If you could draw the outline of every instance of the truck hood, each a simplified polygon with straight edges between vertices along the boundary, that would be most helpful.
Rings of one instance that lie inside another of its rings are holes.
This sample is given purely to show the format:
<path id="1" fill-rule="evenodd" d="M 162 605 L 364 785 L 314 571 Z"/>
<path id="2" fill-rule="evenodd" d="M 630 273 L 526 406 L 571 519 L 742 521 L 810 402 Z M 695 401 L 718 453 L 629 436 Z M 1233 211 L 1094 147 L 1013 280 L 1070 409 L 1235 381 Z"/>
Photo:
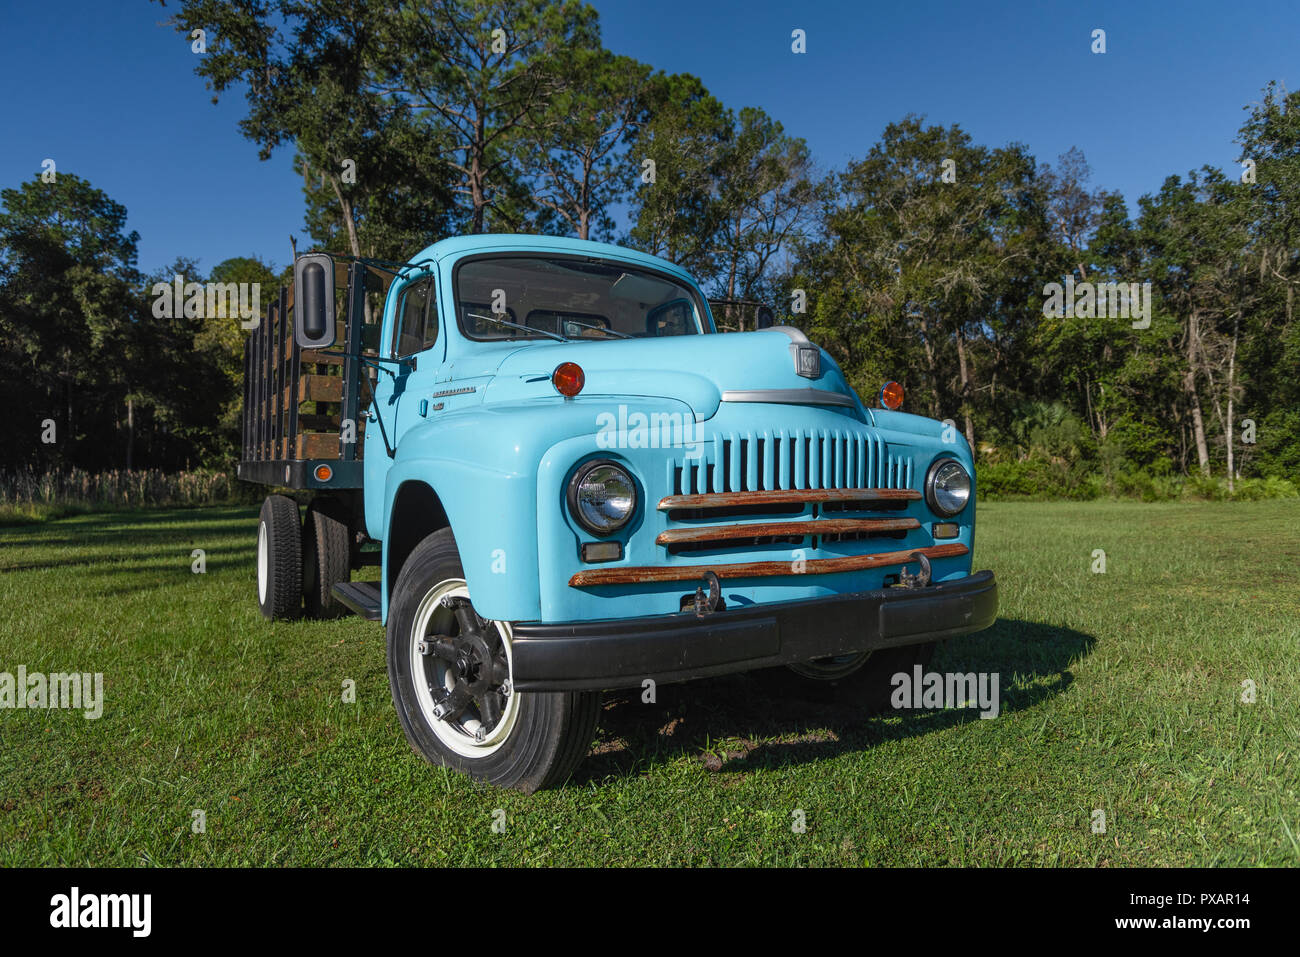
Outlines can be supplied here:
<path id="1" fill-rule="evenodd" d="M 778 329 L 740 333 L 695 335 L 643 339 L 532 343 L 508 354 L 498 365 L 483 395 L 483 402 L 511 402 L 529 398 L 556 395 L 549 377 L 561 362 L 576 362 L 586 374 L 582 398 L 609 396 L 671 397 L 686 403 L 700 422 L 717 413 L 724 393 L 760 390 L 821 390 L 850 397 L 861 415 L 861 407 L 833 360 L 820 349 L 821 371 L 815 379 L 796 374 L 795 338 Z"/>

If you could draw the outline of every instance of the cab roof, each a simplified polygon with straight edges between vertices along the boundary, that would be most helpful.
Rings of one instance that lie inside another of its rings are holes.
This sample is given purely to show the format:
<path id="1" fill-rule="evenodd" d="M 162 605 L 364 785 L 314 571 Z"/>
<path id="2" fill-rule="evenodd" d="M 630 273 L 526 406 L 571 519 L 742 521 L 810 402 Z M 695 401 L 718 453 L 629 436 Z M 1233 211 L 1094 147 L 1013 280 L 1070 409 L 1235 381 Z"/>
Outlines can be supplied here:
<path id="1" fill-rule="evenodd" d="M 451 237 L 428 246 L 410 260 L 412 264 L 430 260 L 441 260 L 470 253 L 489 252 L 546 252 L 614 259 L 664 272 L 685 279 L 694 284 L 695 280 L 686 270 L 669 261 L 628 247 L 586 240 L 537 234 L 484 233 Z"/>

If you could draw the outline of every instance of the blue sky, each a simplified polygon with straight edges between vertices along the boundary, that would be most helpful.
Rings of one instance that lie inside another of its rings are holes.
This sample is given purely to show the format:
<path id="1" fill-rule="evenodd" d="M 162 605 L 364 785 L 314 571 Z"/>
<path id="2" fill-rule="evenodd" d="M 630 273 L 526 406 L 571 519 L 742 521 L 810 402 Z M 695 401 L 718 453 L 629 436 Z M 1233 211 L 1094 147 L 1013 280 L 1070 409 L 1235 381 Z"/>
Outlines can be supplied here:
<path id="1" fill-rule="evenodd" d="M 1236 168 L 1233 139 L 1249 105 L 1271 78 L 1300 87 L 1300 5 L 1293 2 L 1187 3 L 1010 3 L 740 2 L 729 0 L 597 0 L 606 46 L 665 70 L 694 72 L 729 107 L 759 105 L 808 142 L 821 167 L 831 170 L 868 151 L 886 124 L 912 111 L 940 124 L 959 123 L 981 144 L 1023 142 L 1044 161 L 1075 145 L 1085 150 L 1097 185 L 1122 191 L 1129 201 L 1158 187 L 1166 175 L 1209 164 Z M 163 24 L 169 10 L 143 0 L 6 0 L 0 41 L 0 186 L 10 187 L 35 176 L 48 156 L 127 206 L 130 226 L 140 233 L 140 262 L 145 271 L 163 267 L 179 254 L 197 258 L 205 270 L 231 256 L 257 254 L 282 267 L 290 256 L 289 234 L 303 236 L 301 191 L 286 148 L 264 163 L 238 131 L 243 96 L 227 97 L 217 107 L 194 72 L 189 43 Z M 790 53 L 791 30 L 806 30 L 807 54 Z M 1091 53 L 1091 30 L 1106 30 L 1107 53 Z"/>

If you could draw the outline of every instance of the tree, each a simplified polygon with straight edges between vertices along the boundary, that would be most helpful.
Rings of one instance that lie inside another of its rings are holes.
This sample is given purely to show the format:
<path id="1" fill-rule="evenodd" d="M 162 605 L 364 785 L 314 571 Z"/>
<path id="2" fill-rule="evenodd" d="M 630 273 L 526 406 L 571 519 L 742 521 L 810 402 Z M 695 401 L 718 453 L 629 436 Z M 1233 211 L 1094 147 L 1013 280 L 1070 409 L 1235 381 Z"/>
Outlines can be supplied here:
<path id="1" fill-rule="evenodd" d="M 708 92 L 697 78 L 688 74 L 656 75 L 651 92 L 651 119 L 641 127 L 630 152 L 634 165 L 630 175 L 639 177 L 631 208 L 632 226 L 626 238 L 630 245 L 681 264 L 702 278 L 714 274 L 717 261 L 717 236 L 723 222 L 721 207 L 716 198 L 733 121 L 721 103 Z"/>
<path id="2" fill-rule="evenodd" d="M 538 170 L 534 177 L 534 200 L 543 211 L 539 221 L 586 240 L 595 232 L 608 234 L 613 231 L 612 207 L 630 193 L 635 175 L 628 150 L 649 116 L 650 68 L 630 58 L 612 54 L 605 50 L 582 47 L 564 52 L 556 68 L 563 81 L 529 131 L 536 152 L 526 162 Z"/>
<path id="3" fill-rule="evenodd" d="M 1038 175 L 1048 196 L 1048 218 L 1054 233 L 1070 254 L 1080 280 L 1088 280 L 1086 251 L 1093 233 L 1100 221 L 1103 208 L 1107 201 L 1119 196 L 1099 189 L 1089 189 L 1087 185 L 1091 177 L 1091 170 L 1082 151 L 1077 147 L 1072 147 L 1058 157 L 1058 164 L 1056 168 L 1044 163 Z"/>
<path id="4" fill-rule="evenodd" d="M 107 463 L 113 450 L 101 437 L 112 431 L 123 400 L 127 375 L 112 348 L 133 318 L 139 277 L 136 265 L 137 233 L 126 231 L 126 209 L 74 173 L 60 172 L 54 182 L 29 181 L 17 189 L 0 190 L 0 339 L 4 342 L 0 370 L 5 407 L 22 413 L 4 417 L 3 439 L 18 461 L 44 461 L 56 465 Z M 57 424 L 55 444 L 40 442 L 41 423 L 48 418 Z"/>
<path id="5" fill-rule="evenodd" d="M 239 128 L 267 160 L 281 145 L 295 145 L 308 199 L 308 226 L 315 240 L 336 245 L 336 223 L 351 254 L 404 259 L 412 245 L 426 245 L 447 228 L 451 203 L 449 172 L 440 159 L 436 129 L 418 121 L 380 86 L 377 71 L 393 40 L 388 30 L 397 11 L 389 0 L 280 0 L 267 4 L 238 0 L 183 0 L 172 21 L 179 32 L 206 30 L 208 49 L 195 68 L 214 91 L 214 103 L 222 93 L 243 88 L 249 109 Z"/>
<path id="6" fill-rule="evenodd" d="M 1244 205 L 1235 201 L 1235 192 L 1220 172 L 1207 166 L 1200 173 L 1190 172 L 1185 181 L 1176 175 L 1168 177 L 1156 197 L 1142 196 L 1139 228 L 1160 298 L 1166 310 L 1178 319 L 1179 340 L 1176 351 L 1182 356 L 1181 396 L 1189 415 L 1198 468 L 1202 475 L 1210 476 L 1211 468 L 1206 422 L 1202 404 L 1202 387 L 1207 390 L 1223 429 L 1228 427 L 1222 412 L 1222 397 L 1214 376 L 1217 357 L 1236 350 L 1236 331 L 1230 347 L 1225 344 L 1223 324 L 1232 322 L 1239 330 L 1242 308 L 1248 301 L 1243 270 L 1248 242 Z"/>
<path id="7" fill-rule="evenodd" d="M 968 440 L 974 446 L 975 398 L 982 384 L 973 346 L 994 339 L 999 320 L 1029 314 L 1039 252 L 1045 231 L 1040 192 L 1035 191 L 1032 161 L 1019 145 L 993 150 L 973 144 L 961 127 L 926 127 L 919 117 L 909 117 L 891 125 L 864 159 L 852 163 L 836 181 L 837 203 L 825 213 L 825 238 L 810 247 L 799 276 L 813 301 L 811 329 L 830 344 L 840 363 L 870 395 L 886 377 L 901 380 L 912 397 L 910 405 L 938 418 L 960 414 Z"/>
<path id="8" fill-rule="evenodd" d="M 1300 280 L 1300 93 L 1288 93 L 1277 83 L 1267 85 L 1262 101 L 1252 105 L 1238 135 L 1243 163 L 1241 201 L 1247 206 L 1252 240 L 1258 251 L 1260 299 L 1253 311 L 1256 327 L 1242 337 L 1240 361 L 1244 409 L 1253 410 L 1252 419 L 1258 418 L 1258 447 L 1243 446 L 1247 459 L 1254 458 L 1262 471 L 1281 477 L 1293 477 L 1300 462 L 1300 412 L 1300 378 L 1293 374 L 1300 365 L 1300 323 L 1295 322 L 1295 299 Z"/>
<path id="9" fill-rule="evenodd" d="M 216 416 L 201 423 L 207 427 L 203 443 L 209 459 L 229 467 L 237 458 L 240 447 L 242 423 L 243 362 L 248 333 L 242 326 L 240 317 L 226 315 L 223 308 L 214 315 L 205 315 L 193 335 L 193 348 L 211 359 L 210 363 L 220 376 L 215 394 L 218 411 Z M 260 314 L 265 315 L 267 308 L 278 295 L 281 283 L 273 266 L 256 257 L 233 257 L 214 266 L 208 278 L 213 284 L 245 283 L 259 287 Z"/>
<path id="10" fill-rule="evenodd" d="M 531 205 L 523 184 L 530 171 L 524 168 L 525 158 L 536 153 L 527 136 L 554 96 L 564 88 L 564 77 L 557 67 L 565 50 L 595 49 L 599 41 L 595 10 L 575 0 L 467 0 L 436 0 L 432 2 L 400 2 L 393 11 L 383 58 L 385 90 L 408 109 L 429 120 L 440 133 L 432 145 L 455 173 L 454 190 L 462 205 L 465 231 L 477 234 L 500 224 L 519 229 Z"/>
<path id="11" fill-rule="evenodd" d="M 721 178 L 718 202 L 724 224 L 717 237 L 723 272 L 717 278 L 720 293 L 728 299 L 747 298 L 765 299 L 770 291 L 766 283 L 770 264 L 780 251 L 789 250 L 805 238 L 820 203 L 826 196 L 825 185 L 816 183 L 811 154 L 804 140 L 786 135 L 781 125 L 758 108 L 741 109 L 734 132 L 720 162 Z"/>

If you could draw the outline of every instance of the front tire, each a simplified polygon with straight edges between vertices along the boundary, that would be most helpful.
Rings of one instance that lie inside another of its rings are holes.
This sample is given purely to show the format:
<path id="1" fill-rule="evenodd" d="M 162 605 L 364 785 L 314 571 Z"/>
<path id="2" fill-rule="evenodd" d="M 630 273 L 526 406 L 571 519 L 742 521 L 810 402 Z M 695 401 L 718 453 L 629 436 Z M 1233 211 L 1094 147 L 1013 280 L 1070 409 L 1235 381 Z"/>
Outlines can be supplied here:
<path id="1" fill-rule="evenodd" d="M 600 702 L 599 692 L 521 693 L 513 690 L 510 623 L 481 619 L 472 606 L 456 544 L 449 528 L 426 537 L 409 556 L 394 586 L 386 633 L 390 688 L 401 725 L 412 748 L 435 765 L 450 767 L 496 785 L 531 792 L 565 782 L 585 756 L 595 734 Z"/>

